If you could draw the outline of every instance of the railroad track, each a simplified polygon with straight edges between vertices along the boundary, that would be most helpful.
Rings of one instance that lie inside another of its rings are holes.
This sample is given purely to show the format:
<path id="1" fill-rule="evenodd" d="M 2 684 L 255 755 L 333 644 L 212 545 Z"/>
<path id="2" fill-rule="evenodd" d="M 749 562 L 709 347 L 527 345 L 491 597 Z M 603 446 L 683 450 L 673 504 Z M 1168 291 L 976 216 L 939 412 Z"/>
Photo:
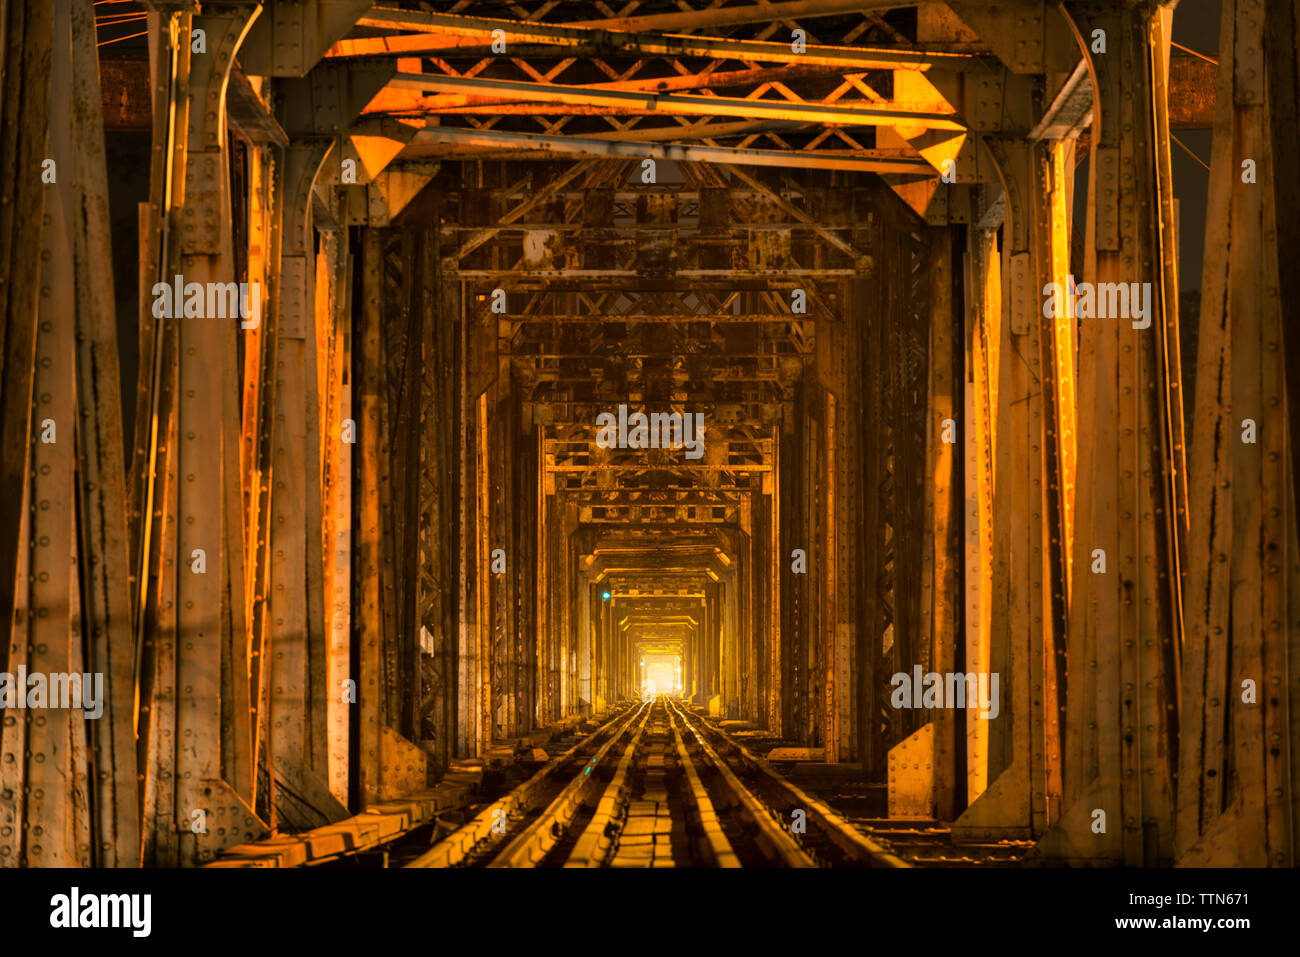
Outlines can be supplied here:
<path id="1" fill-rule="evenodd" d="M 954 844 L 950 827 L 936 821 L 903 821 L 883 819 L 854 819 L 851 823 L 913 867 L 1016 867 L 1034 863 L 1024 858 L 1035 842 L 1031 840 L 1008 840 L 971 844 Z"/>
<path id="2" fill-rule="evenodd" d="M 993 840 L 976 843 L 955 843 L 949 823 L 932 819 L 894 820 L 886 816 L 888 801 L 886 784 L 847 776 L 813 777 L 804 785 L 810 792 L 836 811 L 842 818 L 877 845 L 914 867 L 1008 867 L 1032 865 L 1035 861 L 1025 858 L 1036 842 L 1030 840 Z M 793 776 L 795 764 L 777 761 L 777 769 Z"/>
<path id="3" fill-rule="evenodd" d="M 865 836 L 823 802 L 795 786 L 726 735 L 674 699 L 662 696 L 623 708 L 591 734 L 548 762 L 523 784 L 487 806 L 405 866 L 422 867 L 729 867 L 908 866 L 906 862 Z"/>

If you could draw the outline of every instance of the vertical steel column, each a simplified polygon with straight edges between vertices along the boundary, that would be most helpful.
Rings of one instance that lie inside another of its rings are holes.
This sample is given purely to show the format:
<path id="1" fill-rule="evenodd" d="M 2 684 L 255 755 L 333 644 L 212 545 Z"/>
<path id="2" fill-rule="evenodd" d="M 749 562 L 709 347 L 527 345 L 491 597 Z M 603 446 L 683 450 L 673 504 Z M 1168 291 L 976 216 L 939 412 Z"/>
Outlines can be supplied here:
<path id="1" fill-rule="evenodd" d="M 270 782 L 267 742 L 270 727 L 267 682 L 270 628 L 268 619 L 270 580 L 271 512 L 275 425 L 275 396 L 280 288 L 281 207 L 283 164 L 271 147 L 259 147 L 248 152 L 248 282 L 262 284 L 261 309 L 257 324 L 245 331 L 243 410 L 243 437 L 241 467 L 244 497 L 245 605 L 249 631 L 249 662 L 248 701 L 251 717 L 250 780 L 252 795 L 249 802 L 256 808 L 272 809 L 271 794 L 259 785 L 264 776 Z"/>
<path id="2" fill-rule="evenodd" d="M 190 14 L 172 11 L 167 19 L 151 19 L 155 98 L 150 204 L 139 212 L 142 231 L 148 226 L 148 235 L 141 240 L 141 282 L 141 340 L 135 446 L 132 462 L 132 550 L 137 579 L 133 599 L 139 661 L 139 707 L 137 719 L 137 762 L 141 772 L 142 858 L 145 863 L 175 864 L 180 830 L 175 815 L 175 571 L 177 480 L 175 447 L 177 387 L 177 325 L 173 319 L 153 316 L 152 291 L 155 281 L 171 282 L 179 255 L 189 123 L 189 54 Z"/>
<path id="3" fill-rule="evenodd" d="M 1297 716 L 1300 711 L 1295 662 L 1300 654 L 1300 565 L 1296 534 L 1294 408 L 1296 332 L 1285 320 L 1295 307 L 1283 290 L 1284 270 L 1296 252 L 1293 208 L 1276 206 L 1275 197 L 1294 190 L 1294 173 L 1282 165 L 1294 156 L 1274 151 L 1294 138 L 1294 107 L 1300 86 L 1296 46 L 1300 33 L 1295 11 L 1248 0 L 1227 0 L 1222 7 L 1219 67 L 1197 362 L 1190 509 L 1184 601 L 1186 615 L 1175 851 L 1181 866 L 1294 866 L 1300 844 L 1294 817 L 1300 803 Z"/>
<path id="4" fill-rule="evenodd" d="M 248 669 L 244 604 L 237 353 L 238 318 L 195 318 L 177 309 L 178 389 L 175 413 L 178 503 L 174 560 L 166 574 L 175 576 L 177 629 L 175 667 L 175 802 L 166 825 L 180 827 L 179 859 L 182 864 L 201 863 L 260 828 L 255 816 L 224 777 L 230 774 L 234 788 L 250 789 L 244 775 L 252 767 L 247 712 L 236 711 L 224 736 L 223 686 L 246 685 Z M 180 48 L 189 65 L 186 87 L 188 132 L 180 191 L 181 224 L 177 270 L 187 284 L 227 283 L 235 280 L 231 228 L 225 90 L 234 55 L 261 7 L 247 3 L 190 19 L 189 28 L 206 31 L 206 54 L 189 53 L 189 32 L 180 37 Z"/>
<path id="5" fill-rule="evenodd" d="M 535 649 L 534 633 L 538 623 L 537 580 L 541 558 L 538 547 L 537 531 L 541 518 L 537 492 L 541 485 L 539 461 L 540 433 L 531 421 L 519 421 L 529 413 L 522 403 L 512 398 L 512 418 L 517 422 L 514 437 L 515 525 L 512 537 L 520 553 L 512 575 L 513 599 L 509 613 L 512 619 L 512 693 L 514 701 L 511 717 L 512 735 L 522 735 L 532 729 L 536 684 L 532 666 Z M 566 699 L 572 695 L 570 672 L 572 658 L 566 641 L 562 646 L 565 650 L 561 698 Z"/>
<path id="6" fill-rule="evenodd" d="M 820 520 L 823 530 L 823 546 L 819 551 L 818 568 L 822 572 L 823 612 L 820 618 L 821 628 L 823 691 L 822 735 L 825 761 L 832 764 L 840 761 L 840 671 L 839 644 L 837 640 L 840 592 L 838 572 L 840 565 L 838 510 L 841 506 L 837 478 L 838 441 L 837 400 L 833 393 L 826 391 L 824 395 L 825 420 L 823 426 L 824 455 L 822 473 L 822 506 Z"/>
<path id="7" fill-rule="evenodd" d="M 475 755 L 484 753 L 491 747 L 493 726 L 494 661 L 493 652 L 491 579 L 489 573 L 491 557 L 491 508 L 489 476 L 491 440 L 490 396 L 488 390 L 477 395 L 474 420 L 475 529 L 476 561 L 475 595 L 476 603 L 476 626 L 475 630 L 477 685 Z"/>
<path id="8" fill-rule="evenodd" d="M 887 587 L 887 562 L 886 525 L 891 513 L 879 492 L 879 478 L 886 472 L 889 443 L 889 420 L 882 407 L 887 376 L 883 339 L 884 319 L 880 303 L 885 291 L 862 279 L 849 282 L 846 314 L 855 325 L 855 335 L 860 339 L 861 361 L 857 366 L 861 376 L 860 397 L 862 413 L 860 513 L 862 544 L 857 581 L 859 596 L 859 636 L 857 661 L 858 733 L 858 755 L 865 772 L 879 773 L 888 742 L 882 740 L 879 716 L 882 706 L 881 671 L 893 672 L 882 664 L 888 619 L 882 589 Z M 856 190 L 860 216 L 865 220 L 872 215 L 863 202 L 863 193 Z M 882 283 L 888 282 L 886 267 L 882 262 Z M 870 231 L 874 240 L 879 232 L 879 227 Z M 881 244 L 875 243 L 878 256 Z"/>
<path id="9" fill-rule="evenodd" d="M 610 602 L 601 600 L 596 603 L 596 651 L 594 664 L 597 690 L 594 706 L 597 711 L 603 710 L 608 704 L 610 693 L 609 628 Z"/>
<path id="10" fill-rule="evenodd" d="M 487 585 L 487 639 L 490 645 L 490 677 L 492 692 L 489 701 L 487 745 L 512 733 L 516 666 L 513 637 L 516 620 L 513 610 L 513 582 L 524 557 L 514 538 L 515 514 L 512 479 L 515 465 L 515 444 L 518 440 L 514 429 L 507 374 L 497 378 L 487 393 L 484 450 L 486 525 L 484 536 L 486 549 L 484 567 Z M 491 555 L 498 547 L 506 553 L 506 573 L 498 574 L 490 572 Z M 492 327 L 490 333 L 495 339 L 498 330 Z"/>
<path id="11" fill-rule="evenodd" d="M 961 373 L 955 362 L 954 347 L 959 335 L 953 294 L 952 227 L 931 230 L 928 267 L 931 293 L 928 397 L 929 427 L 926 437 L 925 546 L 923 581 L 929 596 L 922 608 L 922 639 L 928 641 L 929 669 L 940 674 L 957 672 L 957 629 L 960 615 L 956 561 L 960 553 L 960 515 L 956 500 L 955 442 L 951 443 L 943 436 L 949 425 L 956 431 L 955 376 Z M 935 787 L 935 816 L 942 820 L 952 820 L 956 810 L 956 752 L 960 726 L 979 721 L 977 704 L 965 699 L 963 712 L 947 707 L 932 711 L 934 750 L 932 764 Z"/>
<path id="12" fill-rule="evenodd" d="M 456 470 L 452 452 L 455 433 L 457 368 L 455 362 L 459 283 L 439 269 L 438 231 L 432 228 L 421 236 L 420 352 L 419 480 L 418 577 L 416 604 L 422 642 L 431 642 L 431 647 L 421 651 L 421 672 L 428 680 L 421 685 L 415 733 L 417 742 L 430 754 L 436 770 L 444 772 L 455 752 L 455 614 L 454 563 L 456 528 L 454 509 Z"/>
<path id="13" fill-rule="evenodd" d="M 756 661 L 754 641 L 756 623 L 755 608 L 757 591 L 755 577 L 754 517 L 751 499 L 747 496 L 741 501 L 739 509 L 740 542 L 738 579 L 739 625 L 742 637 L 739 646 L 739 662 L 738 677 L 740 684 L 740 718 L 753 721 L 759 718 Z"/>
<path id="14" fill-rule="evenodd" d="M 567 549 L 563 549 L 563 557 L 557 562 L 552 547 L 550 528 L 557 520 L 562 521 L 562 516 L 552 516 L 556 498 L 553 475 L 547 472 L 543 428 L 535 428 L 536 444 L 531 453 L 535 457 L 537 480 L 534 500 L 537 513 L 535 542 L 536 568 L 535 591 L 535 631 L 531 651 L 532 665 L 528 675 L 533 684 L 534 694 L 531 718 L 534 726 L 541 727 L 547 723 L 545 702 L 546 697 L 541 679 L 545 645 L 551 631 L 552 599 L 552 575 L 560 574 L 567 582 L 566 572 L 570 563 Z M 571 602 L 562 599 L 562 616 L 565 623 L 561 628 L 562 640 L 569 642 L 569 615 L 572 611 Z"/>
<path id="15" fill-rule="evenodd" d="M 458 527 L 460 531 L 458 555 L 457 718 L 457 755 L 461 757 L 473 756 L 477 750 L 477 705 L 479 690 L 477 639 L 477 603 L 474 589 L 479 567 L 477 538 L 478 532 L 475 522 L 477 490 L 475 464 L 477 403 L 473 401 L 471 391 L 470 333 L 463 301 L 457 322 L 459 338 L 457 461 L 459 466 L 458 489 Z"/>
<path id="16" fill-rule="evenodd" d="M 0 761 L 21 763 L 20 781 L 25 806 L 10 826 L 19 853 L 6 862 L 23 866 L 76 866 L 90 863 L 83 833 L 79 836 L 73 795 L 84 787 L 83 772 L 74 762 L 70 743 L 84 733 L 83 716 L 49 701 L 51 676 L 82 671 L 81 662 L 71 660 L 71 629 L 78 628 L 76 598 L 79 587 L 67 549 L 75 556 L 76 489 L 74 484 L 77 437 L 75 358 L 76 288 L 71 217 L 76 206 L 76 167 L 70 123 L 56 120 L 49 125 L 48 148 L 62 182 L 47 188 L 42 225 L 34 373 L 32 379 L 32 432 L 23 445 L 30 448 L 28 492 L 26 576 L 14 586 L 26 591 L 25 647 L 13 647 L 10 657 L 24 665 L 30 681 L 15 690 L 26 710 L 0 711 L 9 740 L 18 721 L 25 725 L 24 746 L 15 752 L 6 749 Z M 55 4 L 51 102 L 67 103 L 73 95 L 68 1 Z M 41 686 L 30 683 L 39 675 Z"/>
<path id="17" fill-rule="evenodd" d="M 968 245 L 966 279 L 968 314 L 973 314 L 967 351 L 971 370 L 966 383 L 966 412 L 965 419 L 967 520 L 965 646 L 966 671 L 991 672 L 991 620 L 993 601 L 993 521 L 999 344 L 1002 322 L 1000 257 L 995 230 L 980 230 Z M 966 804 L 974 803 L 1004 766 L 991 764 L 990 721 L 974 720 L 966 724 Z"/>
<path id="18" fill-rule="evenodd" d="M 380 800 L 380 668 L 382 641 L 381 593 L 382 539 L 380 497 L 380 458 L 384 445 L 380 407 L 384 399 L 382 329 L 382 297 L 381 278 L 382 238 L 377 230 L 369 228 L 362 230 L 362 294 L 358 355 L 360 372 L 357 378 L 359 451 L 355 545 L 354 658 L 357 663 L 352 676 L 356 683 L 358 720 L 356 738 L 352 745 L 358 752 L 358 779 L 353 782 L 353 788 L 362 807 Z"/>
<path id="19" fill-rule="evenodd" d="M 0 548 L 0 671 L 10 672 L 10 636 L 17 596 L 13 583 L 26 540 L 15 537 L 22 521 L 30 442 L 39 275 L 30 265 L 30 253 L 42 240 L 44 206 L 51 188 L 41 180 L 42 159 L 46 158 L 54 7 L 50 4 L 7 3 L 2 11 L 4 73 L 0 90 L 0 117 L 11 141 L 0 160 L 0 289 L 0 366 L 5 386 L 0 392 L 0 529 L 4 530 Z"/>
<path id="20" fill-rule="evenodd" d="M 101 716 L 89 723 L 89 763 L 86 781 L 92 793 L 93 834 L 87 835 L 92 862 L 104 866 L 132 866 L 139 862 L 139 815 L 134 734 L 135 653 L 130 604 L 131 592 L 117 328 L 112 296 L 111 239 L 99 78 L 94 47 L 96 33 L 92 6 L 84 0 L 74 0 L 71 13 L 74 108 L 71 113 L 76 161 L 76 202 L 71 217 L 76 274 L 77 388 L 80 417 L 76 428 L 79 505 L 79 533 L 76 548 L 80 566 L 85 672 L 103 675 Z"/>
<path id="21" fill-rule="evenodd" d="M 328 272 L 328 308 L 318 311 L 318 343 L 326 343 L 328 351 L 324 380 L 328 404 L 322 427 L 322 459 L 325 488 L 325 526 L 327 591 L 326 606 L 328 641 L 325 681 L 326 730 L 328 747 L 325 782 L 332 796 L 345 805 L 349 802 L 350 762 L 349 702 L 343 693 L 351 676 L 352 558 L 353 485 L 352 478 L 355 424 L 351 435 L 344 437 L 344 423 L 352 421 L 352 346 L 351 321 L 352 259 L 345 230 L 323 236 L 318 280 Z"/>
<path id="22" fill-rule="evenodd" d="M 555 700 L 551 707 L 552 719 L 561 718 L 565 715 L 572 714 L 577 702 L 569 672 L 575 662 L 575 647 L 576 637 L 573 631 L 573 595 L 577 587 L 575 579 L 577 557 L 572 548 L 572 534 L 564 534 L 559 543 L 560 560 L 556 565 L 556 591 L 560 599 L 551 608 L 551 622 L 556 625 L 551 639 L 563 665 Z M 572 533 L 577 527 L 577 512 L 565 507 L 563 525 L 564 532 Z"/>
<path id="23" fill-rule="evenodd" d="M 315 259 L 311 205 L 312 188 L 330 143 L 322 140 L 291 143 L 284 153 L 285 170 L 274 198 L 283 214 L 275 374 L 275 408 L 270 515 L 269 669 L 271 732 L 269 745 L 277 812 L 290 827 L 317 826 L 345 816 L 343 809 L 328 788 L 329 699 L 342 698 L 343 687 L 327 688 L 328 661 L 324 599 L 324 547 L 321 469 L 321 441 L 318 375 Z M 328 434 L 329 449 L 343 440 L 336 426 Z M 358 696 L 374 694 L 363 684 Z"/>
<path id="24" fill-rule="evenodd" d="M 810 559 L 805 589 L 807 614 L 803 632 L 804 648 L 802 659 L 804 674 L 802 693 L 805 718 L 803 731 L 804 739 L 811 744 L 825 744 L 826 683 L 825 645 L 822 624 L 826 609 L 824 562 L 828 561 L 825 538 L 823 462 L 817 453 L 824 438 L 825 418 L 821 393 L 814 382 L 805 385 L 802 444 L 804 448 L 803 463 L 803 479 L 807 493 L 804 500 L 804 523 Z"/>
<path id="25" fill-rule="evenodd" d="M 577 602 L 576 624 L 577 632 L 578 684 L 577 700 L 574 704 L 574 710 L 589 712 L 593 701 L 593 650 L 590 601 L 591 597 L 591 589 L 580 575 L 576 590 Z M 573 588 L 567 588 L 561 593 L 566 601 L 573 592 Z M 564 564 L 567 571 L 573 561 L 567 557 L 568 547 Z M 563 636 L 564 641 L 570 640 L 567 631 Z"/>
<path id="26" fill-rule="evenodd" d="M 1090 65 L 1095 86 L 1087 229 L 1082 283 L 1096 291 L 1093 316 L 1079 319 L 1078 450 L 1073 526 L 1075 552 L 1069 601 L 1069 673 L 1065 805 L 1059 825 L 1039 843 L 1041 855 L 1155 865 L 1172 861 L 1172 786 L 1176 752 L 1178 648 L 1181 644 L 1178 556 L 1185 520 L 1178 476 L 1181 470 L 1181 410 L 1177 351 L 1176 276 L 1163 268 L 1162 246 L 1173 241 L 1168 166 L 1159 159 L 1165 127 L 1164 60 L 1152 31 L 1159 14 L 1115 4 L 1080 3 L 1068 11 L 1080 50 Z M 1127 301 L 1105 292 L 1119 288 L 1151 291 L 1147 318 L 1110 305 Z M 1108 53 L 1090 52 L 1094 30 L 1105 31 Z M 1094 830 L 1098 809 L 1106 813 L 1106 831 Z"/>
<path id="27" fill-rule="evenodd" d="M 1064 641 L 1064 542 L 1054 516 L 1059 516 L 1060 394 L 1070 386 L 1058 378 L 1053 351 L 1056 326 L 1044 325 L 1043 290 L 1046 282 L 1065 279 L 1052 273 L 1053 234 L 1066 226 L 1052 221 L 1052 182 L 1044 148 L 1029 142 L 1005 141 L 991 143 L 1007 197 L 1006 297 L 999 346 L 993 527 L 994 542 L 988 671 L 999 674 L 1001 704 L 999 718 L 989 729 L 988 788 L 953 825 L 958 840 L 1041 835 L 1060 816 L 1061 766 L 1060 730 L 1057 709 L 1057 643 Z"/>
<path id="28" fill-rule="evenodd" d="M 766 543 L 768 574 L 767 592 L 768 606 L 764 637 L 768 645 L 765 665 L 768 677 L 767 728 L 772 735 L 778 737 L 783 734 L 783 707 L 782 604 L 781 599 L 783 578 L 788 567 L 782 549 L 780 496 L 781 492 L 780 447 L 781 425 L 772 428 L 772 451 L 769 474 L 764 475 L 768 539 Z M 685 674 L 682 688 L 689 687 Z M 692 682 L 695 672 L 693 666 L 690 671 Z"/>

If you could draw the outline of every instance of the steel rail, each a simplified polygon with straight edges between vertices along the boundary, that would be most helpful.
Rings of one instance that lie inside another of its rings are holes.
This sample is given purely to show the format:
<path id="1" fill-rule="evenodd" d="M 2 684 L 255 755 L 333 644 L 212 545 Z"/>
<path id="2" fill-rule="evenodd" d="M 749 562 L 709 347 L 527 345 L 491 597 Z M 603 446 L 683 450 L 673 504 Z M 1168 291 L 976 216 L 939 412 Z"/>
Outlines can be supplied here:
<path id="1" fill-rule="evenodd" d="M 651 703 L 647 701 L 633 711 L 619 729 L 596 753 L 584 767 L 581 773 L 574 776 L 548 806 L 501 850 L 488 865 L 492 868 L 536 866 L 557 843 L 576 815 L 583 802 L 584 794 L 592 789 L 591 771 L 600 765 L 614 745 L 625 736 L 629 728 L 635 723 L 636 729 L 624 752 L 619 768 L 624 774 L 650 715 Z"/>
<path id="2" fill-rule="evenodd" d="M 675 702 L 669 702 L 669 708 L 682 716 L 684 725 L 693 733 L 701 749 L 716 769 L 720 788 L 742 809 L 742 813 L 757 827 L 758 832 L 754 839 L 760 850 L 771 860 L 789 867 L 812 868 L 818 866 L 791 834 L 784 829 L 763 802 L 747 787 L 743 784 L 731 768 L 687 718 L 685 709 Z"/>
<path id="3" fill-rule="evenodd" d="M 405 866 L 409 868 L 449 867 L 458 865 L 494 837 L 493 828 L 498 821 L 516 818 L 528 813 L 540 803 L 539 792 L 555 775 L 560 768 L 608 732 L 610 739 L 597 753 L 602 754 L 636 717 L 637 711 L 627 714 L 618 714 L 560 755 L 553 758 L 540 768 L 525 782 L 487 806 L 471 820 L 439 841 L 426 852 Z"/>
<path id="4" fill-rule="evenodd" d="M 792 804 L 806 812 L 807 822 L 851 859 L 869 866 L 903 868 L 912 866 L 863 834 L 848 821 L 824 803 L 810 795 L 772 769 L 766 760 L 758 758 L 724 732 L 709 725 L 682 709 L 683 720 L 702 741 L 706 734 L 722 740 L 734 751 L 747 769 L 760 775 Z M 795 840 L 783 827 L 780 832 L 790 840 Z"/>
<path id="5" fill-rule="evenodd" d="M 617 841 L 612 825 L 627 809 L 626 778 L 635 760 L 635 745 L 627 751 L 614 778 L 605 789 L 597 808 L 566 862 L 564 867 L 594 867 L 607 865 Z M 679 796 L 683 802 L 693 805 L 701 832 L 715 867 L 738 868 L 741 863 L 721 827 L 717 814 L 687 748 L 671 709 L 665 705 L 665 715 L 686 784 L 680 789 Z"/>
<path id="6" fill-rule="evenodd" d="M 730 842 L 723 831 L 714 806 L 701 780 L 687 749 L 683 736 L 670 707 L 668 717 L 678 755 L 687 783 L 683 796 L 694 803 L 698 819 L 710 852 L 716 865 L 721 868 L 740 868 L 741 864 Z"/>
<path id="7" fill-rule="evenodd" d="M 607 863 L 613 844 L 610 826 L 626 811 L 627 797 L 625 791 L 629 774 L 647 722 L 653 709 L 652 702 L 644 719 L 625 751 L 614 775 L 604 789 L 591 818 L 569 854 L 564 866 L 568 868 L 593 867 L 603 866 Z"/>

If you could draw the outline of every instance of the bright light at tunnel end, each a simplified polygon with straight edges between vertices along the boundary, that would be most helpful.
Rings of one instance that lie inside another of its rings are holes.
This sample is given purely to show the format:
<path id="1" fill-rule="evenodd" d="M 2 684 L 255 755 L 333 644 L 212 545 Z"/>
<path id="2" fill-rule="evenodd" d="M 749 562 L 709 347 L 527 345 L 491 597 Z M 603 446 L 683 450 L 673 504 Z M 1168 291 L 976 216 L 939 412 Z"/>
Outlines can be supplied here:
<path id="1" fill-rule="evenodd" d="M 673 654 L 651 653 L 640 658 L 641 678 L 641 692 L 643 697 L 653 697 L 657 695 L 681 695 L 681 655 Z"/>

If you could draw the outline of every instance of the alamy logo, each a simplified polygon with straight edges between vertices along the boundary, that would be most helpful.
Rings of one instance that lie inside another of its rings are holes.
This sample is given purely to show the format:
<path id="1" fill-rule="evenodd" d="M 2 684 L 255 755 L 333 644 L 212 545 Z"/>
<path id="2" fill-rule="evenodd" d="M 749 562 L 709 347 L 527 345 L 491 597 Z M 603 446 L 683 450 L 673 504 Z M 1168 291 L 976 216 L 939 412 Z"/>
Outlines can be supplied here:
<path id="1" fill-rule="evenodd" d="M 995 719 L 1000 711 L 998 673 L 924 673 L 921 665 L 915 665 L 912 676 L 902 672 L 893 675 L 890 683 L 895 688 L 891 696 L 891 705 L 896 709 L 909 708 L 980 708 L 980 718 L 987 720 Z"/>
<path id="2" fill-rule="evenodd" d="M 704 413 L 653 413 L 648 416 L 640 411 L 628 416 L 626 405 L 620 404 L 617 416 L 609 412 L 600 413 L 595 422 L 600 429 L 595 440 L 600 448 L 625 448 L 634 449 L 657 448 L 685 449 L 685 457 L 694 460 L 702 457 L 704 442 Z"/>
<path id="3" fill-rule="evenodd" d="M 103 673 L 52 673 L 48 675 L 38 672 L 28 673 L 25 666 L 19 665 L 15 673 L 0 672 L 0 709 L 83 709 L 87 719 L 99 719 L 103 712 Z"/>
<path id="4" fill-rule="evenodd" d="M 78 887 L 73 886 L 68 894 L 56 894 L 51 899 L 50 926 L 56 928 L 131 928 L 135 937 L 148 937 L 151 932 L 151 894 L 81 894 Z"/>
<path id="5" fill-rule="evenodd" d="M 152 313 L 155 318 L 241 318 L 241 329 L 257 328 L 260 323 L 260 284 L 256 282 L 227 283 L 211 282 L 205 283 L 193 282 L 185 283 L 182 276 L 177 274 L 172 285 L 162 282 L 156 283 L 151 290 L 154 300 Z"/>
<path id="6" fill-rule="evenodd" d="M 1043 289 L 1044 301 L 1043 316 L 1047 318 L 1066 316 L 1064 306 L 1067 298 L 1073 305 L 1073 317 L 1081 319 L 1131 319 L 1133 329 L 1145 329 L 1151 325 L 1152 283 L 1075 283 L 1073 275 L 1069 275 L 1064 289 L 1060 283 L 1048 283 Z"/>

